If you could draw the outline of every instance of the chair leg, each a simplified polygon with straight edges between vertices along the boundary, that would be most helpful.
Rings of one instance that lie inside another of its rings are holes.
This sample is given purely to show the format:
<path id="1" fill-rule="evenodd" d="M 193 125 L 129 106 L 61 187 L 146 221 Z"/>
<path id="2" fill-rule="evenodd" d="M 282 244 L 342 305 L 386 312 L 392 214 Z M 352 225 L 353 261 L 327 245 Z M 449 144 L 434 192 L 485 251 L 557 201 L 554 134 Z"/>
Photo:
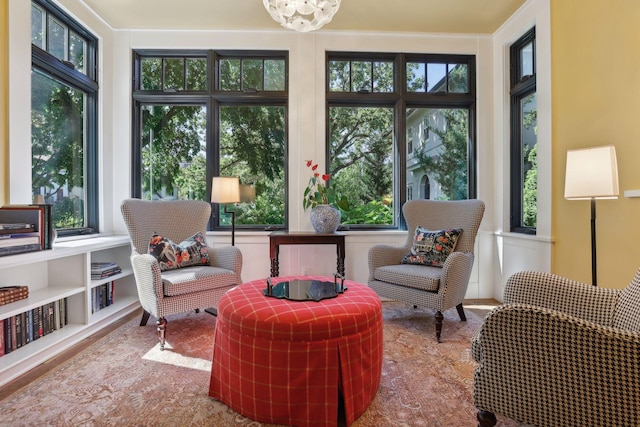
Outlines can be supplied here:
<path id="1" fill-rule="evenodd" d="M 436 333 L 437 342 L 440 343 L 441 341 L 441 335 L 443 320 L 443 315 L 441 311 L 437 311 L 435 315 L 435 319 Z"/>
<path id="2" fill-rule="evenodd" d="M 150 316 L 150 313 L 146 311 L 144 311 L 142 317 L 140 324 L 140 326 L 146 326 L 147 323 Z"/>
<path id="3" fill-rule="evenodd" d="M 166 318 L 162 317 L 157 320 L 157 328 L 160 344 L 160 350 L 163 351 L 165 347 L 165 334 L 167 321 Z"/>
<path id="4" fill-rule="evenodd" d="M 482 410 L 479 410 L 477 413 L 478 427 L 492 427 L 496 425 L 497 424 L 497 420 L 495 415 L 491 412 Z"/>
<path id="5" fill-rule="evenodd" d="M 457 311 L 462 322 L 467 320 L 464 311 L 462 303 L 461 303 L 456 306 Z"/>
<path id="6" fill-rule="evenodd" d="M 198 308 L 195 309 L 196 314 L 198 314 L 200 311 L 200 309 Z"/>

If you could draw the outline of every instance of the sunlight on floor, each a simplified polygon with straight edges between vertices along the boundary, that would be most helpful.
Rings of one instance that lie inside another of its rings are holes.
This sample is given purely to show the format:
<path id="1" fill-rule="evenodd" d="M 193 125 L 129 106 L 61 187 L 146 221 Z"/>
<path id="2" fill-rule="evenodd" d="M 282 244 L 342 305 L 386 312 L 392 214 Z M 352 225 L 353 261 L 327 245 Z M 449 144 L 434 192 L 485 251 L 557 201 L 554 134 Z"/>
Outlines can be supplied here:
<path id="1" fill-rule="evenodd" d="M 160 344 L 158 343 L 143 356 L 143 359 L 155 362 L 193 369 L 207 372 L 211 372 L 211 361 L 209 360 L 185 356 L 173 351 L 173 347 L 168 343 L 165 344 L 165 351 L 160 350 Z"/>

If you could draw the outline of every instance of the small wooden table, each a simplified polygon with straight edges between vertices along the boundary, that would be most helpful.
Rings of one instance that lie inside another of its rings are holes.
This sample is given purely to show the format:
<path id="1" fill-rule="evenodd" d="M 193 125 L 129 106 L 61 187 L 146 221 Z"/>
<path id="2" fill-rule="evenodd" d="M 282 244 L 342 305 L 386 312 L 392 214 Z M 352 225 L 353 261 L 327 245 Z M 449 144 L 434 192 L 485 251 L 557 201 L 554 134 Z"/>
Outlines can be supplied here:
<path id="1" fill-rule="evenodd" d="M 279 276 L 279 245 L 286 245 L 317 244 L 335 244 L 337 247 L 337 272 L 344 277 L 345 273 L 345 235 L 341 233 L 327 233 L 305 232 L 275 231 L 269 234 L 270 248 L 271 272 L 271 276 L 275 277 Z"/>

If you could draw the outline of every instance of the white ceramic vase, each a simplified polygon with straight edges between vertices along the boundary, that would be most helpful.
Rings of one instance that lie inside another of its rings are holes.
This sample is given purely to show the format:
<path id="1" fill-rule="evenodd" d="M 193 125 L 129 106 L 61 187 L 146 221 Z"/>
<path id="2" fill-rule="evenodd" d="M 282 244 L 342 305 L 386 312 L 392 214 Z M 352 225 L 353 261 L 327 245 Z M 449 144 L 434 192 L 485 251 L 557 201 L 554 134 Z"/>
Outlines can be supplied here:
<path id="1" fill-rule="evenodd" d="M 310 217 L 313 228 L 318 233 L 335 233 L 341 222 L 341 212 L 332 206 L 327 204 L 320 204 L 311 210 Z"/>

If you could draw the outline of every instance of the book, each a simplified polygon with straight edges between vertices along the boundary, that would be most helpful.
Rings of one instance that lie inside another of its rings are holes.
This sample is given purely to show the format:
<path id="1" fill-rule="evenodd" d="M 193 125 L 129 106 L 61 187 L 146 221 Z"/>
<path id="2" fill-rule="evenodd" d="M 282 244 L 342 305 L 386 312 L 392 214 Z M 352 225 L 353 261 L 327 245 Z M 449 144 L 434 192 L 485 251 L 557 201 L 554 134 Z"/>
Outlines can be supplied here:
<path id="1" fill-rule="evenodd" d="M 28 286 L 7 286 L 5 287 L 0 287 L 0 305 L 2 305 L 17 301 L 23 299 L 28 298 L 29 292 Z"/>
<path id="2" fill-rule="evenodd" d="M 5 236 L 11 236 L 16 234 L 31 233 L 37 233 L 38 236 L 40 234 L 36 232 L 34 224 L 19 224 L 25 227 L 17 228 L 0 228 L 0 238 L 3 238 Z"/>
<path id="3" fill-rule="evenodd" d="M 32 231 L 33 231 L 34 227 L 34 224 L 30 223 L 0 223 L 0 230 L 24 230 L 28 229 Z"/>
<path id="4" fill-rule="evenodd" d="M 0 248 L 10 247 L 23 245 L 34 244 L 40 244 L 40 236 L 23 236 L 25 237 L 4 238 L 0 239 Z M 21 235 L 16 235 L 19 236 Z"/>
<path id="5" fill-rule="evenodd" d="M 36 244 L 19 245 L 4 247 L 0 247 L 0 256 L 12 255 L 31 252 L 40 251 L 41 249 L 41 242 Z"/>
<path id="6" fill-rule="evenodd" d="M 117 267 L 100 273 L 92 273 L 91 275 L 91 279 L 94 280 L 101 279 L 113 276 L 122 272 L 123 271 L 119 268 L 121 267 Z"/>
<path id="7" fill-rule="evenodd" d="M 41 249 L 51 249 L 53 243 L 55 232 L 53 228 L 52 205 L 7 205 L 0 207 L 0 223 L 32 223 L 35 227 L 34 231 L 39 233 L 41 241 Z"/>
<path id="8" fill-rule="evenodd" d="M 92 262 L 91 265 L 91 271 L 94 272 L 100 272 L 111 269 L 118 266 L 119 265 L 115 262 Z"/>
<path id="9" fill-rule="evenodd" d="M 5 354 L 4 335 L 5 337 L 4 324 L 5 319 L 0 319 L 0 357 L 4 355 Z"/>

